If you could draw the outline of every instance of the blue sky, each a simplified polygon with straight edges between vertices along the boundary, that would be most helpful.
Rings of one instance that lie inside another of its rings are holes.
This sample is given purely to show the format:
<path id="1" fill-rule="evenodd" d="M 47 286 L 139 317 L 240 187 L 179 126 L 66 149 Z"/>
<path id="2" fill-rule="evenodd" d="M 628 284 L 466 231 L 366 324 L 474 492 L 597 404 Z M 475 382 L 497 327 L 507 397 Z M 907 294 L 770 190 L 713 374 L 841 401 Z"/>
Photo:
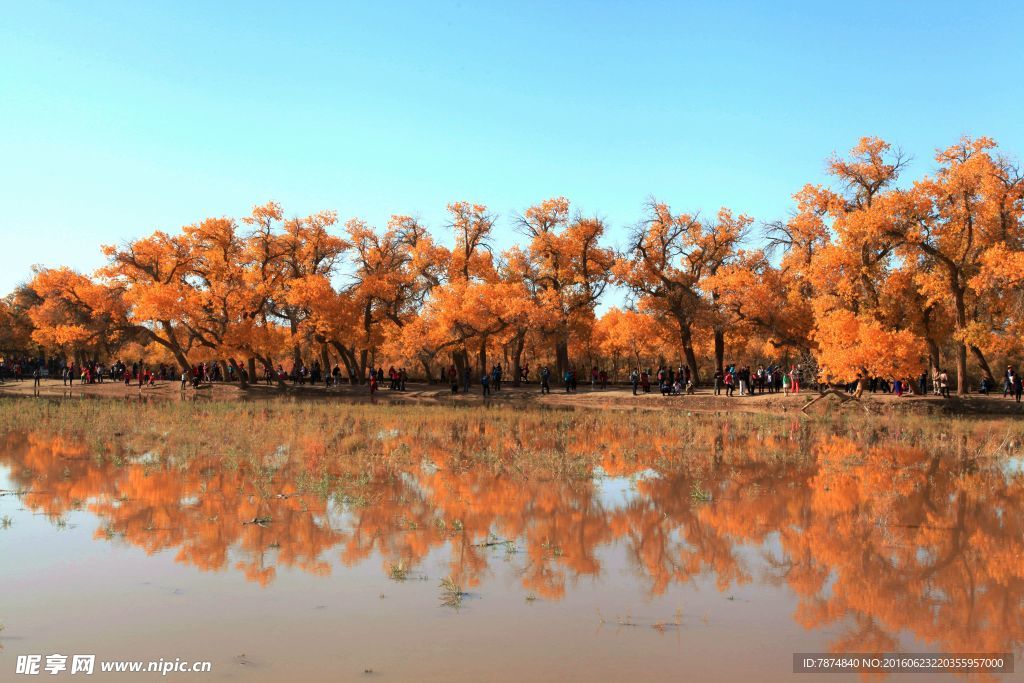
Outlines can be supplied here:
<path id="1" fill-rule="evenodd" d="M 547 196 L 566 195 L 580 210 L 605 217 L 618 244 L 650 195 L 671 203 L 674 209 L 714 211 L 723 204 L 766 221 L 786 216 L 793 193 L 807 182 L 822 182 L 825 157 L 850 148 L 861 135 L 879 135 L 915 156 L 911 175 L 932 169 L 933 150 L 966 134 L 993 136 L 1010 155 L 1024 153 L 1024 87 L 1021 75 L 1024 10 L 1018 3 L 640 3 L 634 2 L 204 3 L 59 3 L 36 1 L 5 4 L 0 29 L 0 236 L 4 251 L 0 294 L 27 278 L 32 264 L 69 265 L 88 272 L 103 262 L 98 246 L 180 226 L 213 215 L 242 216 L 254 205 L 274 198 L 292 215 L 330 208 L 383 226 L 392 212 L 418 215 L 439 234 L 444 232 L 445 204 L 460 198 L 485 203 L 500 215 L 497 246 L 515 243 L 509 217 Z"/>

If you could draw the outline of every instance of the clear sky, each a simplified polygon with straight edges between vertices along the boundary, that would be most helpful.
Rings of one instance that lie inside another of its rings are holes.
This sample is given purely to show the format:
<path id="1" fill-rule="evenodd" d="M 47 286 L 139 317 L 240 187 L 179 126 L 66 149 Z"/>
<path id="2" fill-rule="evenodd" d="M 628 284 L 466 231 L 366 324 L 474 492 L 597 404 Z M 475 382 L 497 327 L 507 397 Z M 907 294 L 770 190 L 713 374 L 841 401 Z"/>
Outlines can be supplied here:
<path id="1" fill-rule="evenodd" d="M 50 2 L 3 2 L 0 23 L 0 218 L 0 294 L 28 278 L 31 264 L 68 265 L 88 271 L 103 263 L 98 246 L 177 227 L 213 215 L 242 216 L 254 205 L 274 198 L 292 215 L 330 208 L 383 226 L 391 213 L 414 213 L 441 234 L 447 202 L 461 198 L 487 204 L 500 215 L 498 247 L 516 241 L 508 217 L 547 196 L 566 195 L 580 210 L 606 217 L 616 244 L 652 194 L 681 211 L 729 206 L 764 220 L 786 217 L 793 193 L 807 182 L 822 182 L 825 157 L 853 146 L 861 135 L 881 135 L 915 156 L 914 174 L 932 169 L 933 150 L 966 134 L 994 136 L 1008 154 L 1024 155 L 1024 9 L 1021 3 L 859 2 L 644 3 L 638 2 L 412 2 L 408 3 Z"/>

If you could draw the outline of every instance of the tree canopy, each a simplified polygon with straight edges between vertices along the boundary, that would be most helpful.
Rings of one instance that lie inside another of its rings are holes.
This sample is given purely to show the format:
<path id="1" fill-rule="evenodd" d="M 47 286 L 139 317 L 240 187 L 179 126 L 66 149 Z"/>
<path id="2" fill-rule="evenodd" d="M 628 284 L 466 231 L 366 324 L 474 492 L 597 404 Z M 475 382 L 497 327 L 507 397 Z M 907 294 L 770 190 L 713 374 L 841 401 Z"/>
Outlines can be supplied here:
<path id="1" fill-rule="evenodd" d="M 858 375 L 908 377 L 948 365 L 960 392 L 1023 350 L 1024 314 L 1024 178 L 1019 167 L 988 138 L 965 138 L 936 153 L 931 174 L 905 179 L 908 156 L 879 138 L 865 137 L 846 154 L 827 160 L 828 184 L 808 184 L 793 194 L 794 210 L 786 220 L 764 221 L 724 207 L 708 213 L 695 205 L 679 212 L 653 197 L 619 249 L 611 245 L 605 220 L 574 211 L 566 197 L 548 198 L 502 221 L 485 205 L 467 201 L 451 202 L 447 227 L 433 231 L 408 215 L 396 215 L 381 229 L 357 217 L 342 221 L 334 210 L 290 218 L 277 202 L 255 206 L 248 217 L 210 217 L 189 225 L 102 248 L 108 263 L 92 274 L 63 267 L 37 269 L 26 284 L 0 302 L 0 353 L 36 346 L 50 353 L 85 359 L 130 352 L 189 370 L 196 362 L 213 361 L 252 368 L 311 362 L 341 365 L 351 380 L 360 382 L 372 365 L 402 365 L 427 378 L 448 365 L 483 372 L 498 361 L 519 369 L 531 363 L 628 372 L 628 368 L 685 364 L 697 380 L 730 363 L 807 362 L 828 378 L 846 382 Z M 519 244 L 500 252 L 493 246 L 501 229 L 515 229 Z"/>

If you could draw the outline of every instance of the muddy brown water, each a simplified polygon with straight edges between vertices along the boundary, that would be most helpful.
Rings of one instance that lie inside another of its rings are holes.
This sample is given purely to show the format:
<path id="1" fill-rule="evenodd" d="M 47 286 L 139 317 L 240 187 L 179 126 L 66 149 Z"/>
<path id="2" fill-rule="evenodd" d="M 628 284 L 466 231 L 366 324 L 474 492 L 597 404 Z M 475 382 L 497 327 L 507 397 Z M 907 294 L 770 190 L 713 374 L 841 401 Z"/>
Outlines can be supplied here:
<path id="1" fill-rule="evenodd" d="M 301 439 L 247 459 L 212 451 L 188 458 L 42 430 L 22 430 L 0 435 L 0 624 L 0 680 L 31 679 L 13 675 L 18 654 L 95 654 L 98 660 L 211 661 L 210 674 L 170 673 L 174 680 L 293 681 L 527 681 L 823 680 L 829 677 L 792 674 L 793 652 L 1015 653 L 1020 664 L 1024 625 L 1024 472 L 1014 454 L 988 457 L 964 439 L 916 438 L 912 428 L 835 428 L 793 420 L 751 425 L 706 417 L 682 439 L 670 433 L 645 434 L 632 419 L 582 424 L 548 432 L 537 427 L 550 417 L 530 412 L 499 423 L 468 411 L 441 421 L 381 417 L 355 435 L 359 446 L 378 454 L 354 466 L 322 443 Z M 159 680 L 160 674 L 97 673 L 90 680 Z M 454 596 L 439 584 L 448 577 L 463 594 Z"/>

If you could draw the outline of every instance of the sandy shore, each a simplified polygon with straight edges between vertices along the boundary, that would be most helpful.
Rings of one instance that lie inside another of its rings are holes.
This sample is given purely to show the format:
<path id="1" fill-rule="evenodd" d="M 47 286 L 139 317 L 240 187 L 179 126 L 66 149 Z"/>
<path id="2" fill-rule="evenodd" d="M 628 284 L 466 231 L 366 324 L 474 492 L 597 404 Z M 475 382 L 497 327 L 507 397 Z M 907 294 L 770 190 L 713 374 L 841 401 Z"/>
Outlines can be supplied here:
<path id="1" fill-rule="evenodd" d="M 126 386 L 122 383 L 64 386 L 60 380 L 43 380 L 37 392 L 30 379 L 21 382 L 9 381 L 0 386 L 0 396 L 87 397 L 125 398 L 157 398 L 169 400 L 227 400 L 317 399 L 328 400 L 435 403 L 440 404 L 479 404 L 484 400 L 478 387 L 473 387 L 471 393 L 452 395 L 446 385 L 410 383 L 405 392 L 378 390 L 372 399 L 367 386 L 344 386 L 327 388 L 322 385 L 278 386 L 254 385 L 243 391 L 237 384 L 214 384 L 181 391 L 179 382 L 159 382 L 151 387 Z M 486 400 L 492 404 L 544 405 L 598 409 L 640 409 L 726 412 L 782 413 L 800 410 L 817 393 L 804 391 L 797 395 L 761 394 L 744 397 L 715 396 L 711 389 L 701 389 L 694 395 L 665 397 L 655 391 L 634 397 L 629 386 L 614 386 L 604 390 L 581 386 L 579 392 L 568 394 L 553 387 L 551 394 L 542 396 L 536 383 L 519 387 L 507 385 Z M 896 396 L 884 394 L 865 394 L 862 402 L 867 409 L 874 413 L 1024 415 L 1024 404 L 996 395 L 945 399 L 933 396 Z M 811 411 L 836 410 L 861 412 L 862 408 L 852 401 L 841 405 L 838 398 L 829 396 L 810 407 Z"/>

